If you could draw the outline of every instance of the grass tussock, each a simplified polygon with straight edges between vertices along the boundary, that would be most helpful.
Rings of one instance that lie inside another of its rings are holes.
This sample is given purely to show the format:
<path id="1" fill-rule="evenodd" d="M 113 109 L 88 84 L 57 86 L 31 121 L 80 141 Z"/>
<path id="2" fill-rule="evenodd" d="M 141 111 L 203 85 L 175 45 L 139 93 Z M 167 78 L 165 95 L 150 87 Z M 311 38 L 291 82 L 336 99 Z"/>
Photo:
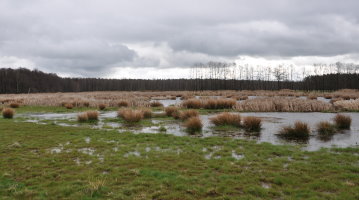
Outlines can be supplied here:
<path id="1" fill-rule="evenodd" d="M 210 120 L 214 125 L 219 126 L 223 126 L 228 125 L 238 127 L 242 126 L 241 125 L 241 116 L 238 114 L 233 114 L 226 112 L 224 112 L 210 119 Z"/>
<path id="2" fill-rule="evenodd" d="M 144 118 L 151 118 L 153 114 L 151 109 L 147 108 L 142 108 L 140 109 L 143 114 Z"/>
<path id="3" fill-rule="evenodd" d="M 99 112 L 97 111 L 87 111 L 86 113 L 88 117 L 88 120 L 95 121 L 97 121 L 99 117 Z"/>
<path id="4" fill-rule="evenodd" d="M 193 134 L 201 131 L 203 126 L 203 125 L 199 117 L 198 116 L 194 116 L 189 118 L 185 121 L 184 125 L 189 133 Z"/>
<path id="5" fill-rule="evenodd" d="M 212 99 L 205 101 L 203 105 L 204 105 L 203 107 L 207 109 L 231 109 L 236 105 L 236 101 L 233 99 Z"/>
<path id="6" fill-rule="evenodd" d="M 106 109 L 107 106 L 106 105 L 102 103 L 103 104 L 99 104 L 98 107 L 101 111 L 102 110 Z"/>
<path id="7" fill-rule="evenodd" d="M 250 131 L 260 131 L 262 123 L 262 122 L 261 118 L 252 116 L 247 116 L 249 117 L 244 117 L 243 120 L 243 124 L 242 124 L 245 130 Z"/>
<path id="8" fill-rule="evenodd" d="M 11 108 L 4 108 L 2 111 L 3 118 L 5 118 L 9 119 L 13 118 L 14 114 L 15 116 L 15 111 Z"/>
<path id="9" fill-rule="evenodd" d="M 324 136 L 329 136 L 335 133 L 336 131 L 336 126 L 331 123 L 326 121 L 322 121 L 317 124 L 317 131 L 319 135 Z"/>
<path id="10" fill-rule="evenodd" d="M 170 107 L 166 107 L 165 110 L 166 115 L 169 117 L 173 116 L 173 112 L 174 113 L 178 111 L 178 108 L 174 106 L 168 106 Z"/>
<path id="11" fill-rule="evenodd" d="M 198 109 L 202 108 L 202 101 L 198 99 L 189 99 L 184 101 L 183 100 L 182 105 L 183 107 L 191 109 Z"/>
<path id="12" fill-rule="evenodd" d="M 194 110 L 187 110 L 179 112 L 179 114 L 178 118 L 182 120 L 186 120 L 192 117 L 198 117 L 199 115 L 198 111 Z M 174 118 L 176 118 L 175 116 Z"/>
<path id="13" fill-rule="evenodd" d="M 88 117 L 87 113 L 80 113 L 79 115 L 78 113 L 77 120 L 77 121 L 82 123 L 83 122 L 87 122 L 88 121 Z"/>
<path id="14" fill-rule="evenodd" d="M 350 129 L 351 124 L 352 120 L 350 116 L 349 115 L 337 114 L 334 118 L 334 120 L 335 124 L 338 129 Z"/>
<path id="15" fill-rule="evenodd" d="M 65 102 L 64 107 L 68 109 L 73 109 L 74 105 L 71 103 L 66 103 Z"/>
<path id="16" fill-rule="evenodd" d="M 141 121 L 144 117 L 144 115 L 142 111 L 140 110 L 124 109 L 122 109 L 118 111 L 118 117 L 122 118 L 125 121 L 129 123 L 135 123 Z"/>
<path id="17" fill-rule="evenodd" d="M 306 123 L 298 121 L 294 123 L 294 126 L 288 126 L 282 127 L 282 128 L 279 133 L 280 135 L 286 138 L 301 139 L 306 139 L 308 138 L 310 133 L 310 129 L 307 123 Z"/>
<path id="18" fill-rule="evenodd" d="M 153 107 L 163 107 L 163 104 L 161 102 L 157 101 L 154 101 L 150 103 L 150 106 Z"/>
<path id="19" fill-rule="evenodd" d="M 20 106 L 20 104 L 16 102 L 13 102 L 8 105 L 12 108 L 19 108 Z"/>
<path id="20" fill-rule="evenodd" d="M 129 106 L 129 102 L 127 101 L 121 100 L 123 101 L 120 101 L 117 103 L 118 107 L 128 107 Z"/>

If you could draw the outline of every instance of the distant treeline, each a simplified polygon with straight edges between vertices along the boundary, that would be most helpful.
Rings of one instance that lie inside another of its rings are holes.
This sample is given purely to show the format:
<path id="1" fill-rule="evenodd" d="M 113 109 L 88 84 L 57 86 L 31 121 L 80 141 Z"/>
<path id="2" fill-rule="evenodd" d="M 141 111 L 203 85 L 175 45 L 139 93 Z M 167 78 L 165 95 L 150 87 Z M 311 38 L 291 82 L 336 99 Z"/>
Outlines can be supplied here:
<path id="1" fill-rule="evenodd" d="M 229 79 L 225 80 L 217 79 L 160 79 L 153 80 L 137 79 L 111 79 L 89 78 L 62 78 L 54 74 L 45 73 L 37 70 L 31 70 L 22 68 L 18 69 L 8 69 L 2 68 L 0 71 L 0 93 L 28 93 L 51 92 L 72 92 L 95 91 L 140 91 L 153 90 L 157 91 L 204 90 L 273 90 L 282 89 L 305 90 L 335 90 L 347 88 L 350 89 L 359 89 L 359 74 L 330 74 L 311 76 L 306 77 L 303 81 L 290 81 L 286 80 L 280 81 L 248 80 L 241 80 Z"/>

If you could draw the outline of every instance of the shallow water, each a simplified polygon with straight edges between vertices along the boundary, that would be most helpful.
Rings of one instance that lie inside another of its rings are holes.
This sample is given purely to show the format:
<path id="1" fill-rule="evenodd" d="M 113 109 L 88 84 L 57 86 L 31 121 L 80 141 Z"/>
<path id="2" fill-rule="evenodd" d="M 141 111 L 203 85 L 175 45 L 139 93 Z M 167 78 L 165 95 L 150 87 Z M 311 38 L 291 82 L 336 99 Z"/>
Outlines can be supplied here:
<path id="1" fill-rule="evenodd" d="M 332 119 L 335 115 L 335 113 L 317 113 L 319 112 L 303 113 L 273 112 L 262 113 L 264 112 L 240 113 L 243 116 L 254 116 L 262 118 L 263 121 L 261 133 L 253 134 L 249 134 L 242 130 L 220 131 L 214 131 L 209 119 L 217 114 L 200 116 L 204 126 L 202 132 L 198 137 L 203 137 L 220 136 L 247 139 L 259 142 L 268 142 L 274 144 L 302 144 L 304 149 L 312 151 L 320 149 L 322 147 L 329 147 L 333 146 L 342 147 L 355 146 L 359 145 L 359 113 L 345 113 L 353 118 L 351 130 L 346 130 L 336 134 L 330 138 L 320 138 L 315 131 L 312 132 L 311 137 L 306 141 L 290 141 L 279 138 L 276 134 L 278 133 L 282 126 L 292 125 L 296 121 L 302 121 L 307 123 L 314 131 L 317 123 L 321 121 L 332 121 Z M 180 121 L 176 120 L 169 120 L 164 122 L 157 119 L 152 119 L 153 126 L 148 127 L 138 126 L 127 126 L 123 124 L 115 122 L 104 122 L 104 119 L 109 118 L 116 118 L 117 112 L 100 112 L 100 121 L 96 124 L 87 124 L 93 128 L 104 129 L 117 129 L 121 132 L 130 131 L 136 133 L 151 133 L 155 134 L 159 133 L 170 134 L 178 136 L 187 136 L 188 134 Z M 75 121 L 78 113 L 48 113 L 46 114 L 24 114 L 22 116 L 32 118 L 26 121 L 40 124 L 42 120 L 53 120 L 55 124 L 63 126 L 81 126 L 81 124 L 66 124 L 65 122 L 57 123 L 56 120 L 65 119 Z M 166 131 L 161 132 L 158 124 L 162 122 Z"/>

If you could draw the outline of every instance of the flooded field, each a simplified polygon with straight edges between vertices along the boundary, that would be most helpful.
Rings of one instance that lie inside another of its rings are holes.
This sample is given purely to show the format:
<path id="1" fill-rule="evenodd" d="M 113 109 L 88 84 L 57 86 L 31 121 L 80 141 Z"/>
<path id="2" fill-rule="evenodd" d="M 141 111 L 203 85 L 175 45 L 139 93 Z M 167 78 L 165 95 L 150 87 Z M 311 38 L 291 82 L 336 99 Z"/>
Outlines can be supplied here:
<path id="1" fill-rule="evenodd" d="M 193 137 L 209 137 L 213 136 L 238 138 L 258 141 L 259 143 L 264 142 L 268 142 L 274 144 L 298 144 L 303 145 L 303 149 L 312 151 L 320 149 L 322 147 L 333 147 L 331 146 L 342 147 L 357 146 L 359 143 L 359 113 L 345 113 L 351 116 L 353 120 L 351 129 L 342 131 L 330 137 L 323 138 L 318 136 L 315 130 L 316 124 L 322 121 L 331 121 L 335 114 L 333 113 L 321 113 L 317 112 L 307 113 L 275 112 L 253 112 L 249 113 L 239 113 L 243 116 L 254 116 L 262 118 L 262 128 L 260 132 L 256 133 L 246 133 L 243 129 L 225 130 L 216 130 L 210 122 L 210 118 L 217 114 L 203 115 L 199 115 L 204 125 L 201 133 Z M 141 125 L 129 126 L 120 122 L 117 118 L 117 112 L 101 112 L 97 123 L 91 124 L 84 124 L 92 128 L 105 129 L 118 129 L 118 133 L 129 131 L 135 133 L 148 133 L 153 134 L 160 133 L 171 134 L 177 136 L 185 136 L 189 135 L 186 131 L 181 122 L 173 119 L 165 119 L 157 118 L 149 119 L 149 125 Z M 18 116 L 25 118 L 27 122 L 40 123 L 53 123 L 62 126 L 84 126 L 83 124 L 77 123 L 76 119 L 77 113 L 47 113 L 45 114 L 23 114 Z M 292 124 L 296 121 L 300 121 L 308 123 L 312 131 L 311 135 L 308 140 L 300 141 L 286 140 L 276 136 L 281 127 Z M 180 100 L 165 100 L 161 102 L 170 105 L 173 103 L 172 101 L 178 102 Z"/>

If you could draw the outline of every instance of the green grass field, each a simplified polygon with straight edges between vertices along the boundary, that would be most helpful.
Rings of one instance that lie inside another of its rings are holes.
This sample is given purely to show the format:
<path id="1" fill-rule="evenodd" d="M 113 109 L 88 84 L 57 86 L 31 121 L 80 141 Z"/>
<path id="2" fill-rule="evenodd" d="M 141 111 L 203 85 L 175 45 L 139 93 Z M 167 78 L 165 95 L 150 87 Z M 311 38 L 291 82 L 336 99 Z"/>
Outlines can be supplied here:
<path id="1" fill-rule="evenodd" d="M 42 125 L 0 118 L 0 199 L 359 199 L 359 148 L 328 149 L 312 152 L 303 151 L 299 146 L 283 146 L 264 143 L 260 144 L 250 141 L 219 137 L 202 138 L 192 137 L 180 137 L 164 134 L 146 134 L 120 133 L 115 130 L 99 130 L 82 127 L 63 127 L 50 124 Z M 46 112 L 51 108 L 20 108 L 17 112 Z M 55 111 L 62 112 L 59 107 Z"/>

